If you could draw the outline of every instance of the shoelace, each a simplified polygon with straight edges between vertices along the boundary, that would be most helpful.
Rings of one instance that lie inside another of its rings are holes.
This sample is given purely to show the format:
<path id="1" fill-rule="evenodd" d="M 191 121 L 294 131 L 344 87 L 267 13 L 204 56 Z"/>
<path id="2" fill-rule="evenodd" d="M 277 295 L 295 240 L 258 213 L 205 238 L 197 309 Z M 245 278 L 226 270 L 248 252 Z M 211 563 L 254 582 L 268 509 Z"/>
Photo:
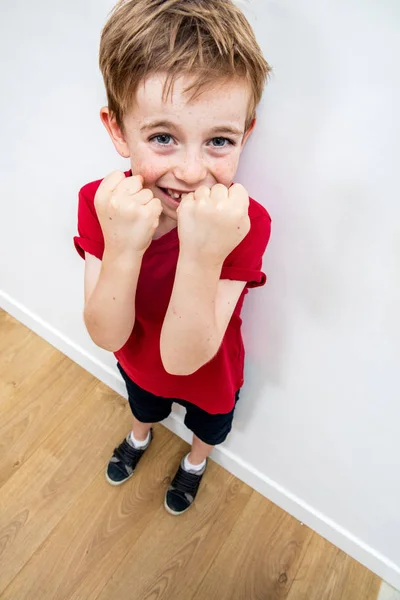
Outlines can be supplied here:
<path id="1" fill-rule="evenodd" d="M 192 474 L 187 472 L 180 466 L 177 473 L 172 482 L 171 486 L 178 491 L 191 494 L 193 496 L 196 494 L 201 480 L 201 475 Z"/>

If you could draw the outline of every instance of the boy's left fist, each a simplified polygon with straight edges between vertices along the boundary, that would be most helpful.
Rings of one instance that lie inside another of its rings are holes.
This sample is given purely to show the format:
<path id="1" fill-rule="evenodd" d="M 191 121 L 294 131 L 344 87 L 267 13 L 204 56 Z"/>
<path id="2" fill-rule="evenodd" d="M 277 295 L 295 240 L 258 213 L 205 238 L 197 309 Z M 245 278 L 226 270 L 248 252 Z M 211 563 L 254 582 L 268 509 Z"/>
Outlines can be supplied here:
<path id="1" fill-rule="evenodd" d="M 216 184 L 211 189 L 205 186 L 201 186 L 194 192 L 183 196 L 177 211 L 178 221 L 178 233 L 180 241 L 180 252 L 191 259 L 200 260 L 204 262 L 221 263 L 244 238 L 250 230 L 250 220 L 248 215 L 249 197 L 245 188 L 240 184 L 235 184 L 228 188 L 221 184 Z"/>

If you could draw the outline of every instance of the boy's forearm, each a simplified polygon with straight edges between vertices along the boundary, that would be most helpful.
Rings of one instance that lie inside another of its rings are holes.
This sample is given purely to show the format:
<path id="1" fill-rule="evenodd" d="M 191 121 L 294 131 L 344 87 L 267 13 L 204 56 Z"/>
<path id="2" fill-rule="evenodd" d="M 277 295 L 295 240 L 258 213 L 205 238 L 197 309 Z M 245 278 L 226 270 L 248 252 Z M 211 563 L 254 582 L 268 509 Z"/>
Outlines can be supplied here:
<path id="1" fill-rule="evenodd" d="M 135 303 L 136 289 L 142 261 L 142 254 L 135 252 L 125 255 L 116 255 L 106 251 L 104 253 L 100 275 L 96 285 L 85 306 L 84 318 L 87 329 L 94 342 L 99 346 L 112 352 L 119 350 L 127 341 L 133 329 L 135 320 Z"/>
<path id="2" fill-rule="evenodd" d="M 191 261 L 180 255 L 178 262 L 173 290 L 162 329 L 160 344 L 161 354 L 164 366 L 167 371 L 176 375 L 189 375 L 211 360 L 217 352 L 222 340 L 221 334 L 217 326 L 215 309 L 218 286 L 222 265 L 209 265 Z"/>

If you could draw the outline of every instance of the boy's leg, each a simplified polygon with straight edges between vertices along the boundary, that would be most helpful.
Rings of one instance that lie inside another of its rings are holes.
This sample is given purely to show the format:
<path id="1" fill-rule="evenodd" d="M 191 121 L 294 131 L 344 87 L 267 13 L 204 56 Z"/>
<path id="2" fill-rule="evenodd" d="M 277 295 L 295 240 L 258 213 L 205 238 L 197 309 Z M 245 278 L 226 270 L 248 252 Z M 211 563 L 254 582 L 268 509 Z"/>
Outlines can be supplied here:
<path id="1" fill-rule="evenodd" d="M 134 439 L 140 442 L 148 439 L 148 435 L 154 423 L 144 423 L 140 421 L 133 415 L 133 420 L 132 431 Z"/>
<path id="2" fill-rule="evenodd" d="M 191 450 L 187 458 L 190 464 L 197 466 L 202 464 L 208 457 L 214 446 L 206 443 L 201 440 L 193 433 L 193 440 Z"/>
<path id="3" fill-rule="evenodd" d="M 133 423 L 132 430 L 114 451 L 107 466 L 106 473 L 106 478 L 109 483 L 113 485 L 120 485 L 129 479 L 134 473 L 138 463 L 147 449 L 150 445 L 152 440 L 152 424 L 163 420 L 170 414 L 172 406 L 172 400 L 156 396 L 142 388 L 129 378 L 120 365 L 117 365 L 125 381 L 127 388 L 129 404 L 133 415 Z"/>
<path id="4" fill-rule="evenodd" d="M 191 507 L 196 497 L 201 481 L 206 469 L 208 456 L 216 444 L 222 444 L 231 430 L 234 412 L 234 407 L 229 414 L 210 414 L 196 406 L 179 401 L 186 409 L 185 425 L 193 432 L 193 441 L 190 453 L 183 459 L 173 480 L 166 493 L 164 506 L 169 513 L 175 515 L 180 515 Z M 235 397 L 235 405 L 239 397 L 239 390 Z"/>

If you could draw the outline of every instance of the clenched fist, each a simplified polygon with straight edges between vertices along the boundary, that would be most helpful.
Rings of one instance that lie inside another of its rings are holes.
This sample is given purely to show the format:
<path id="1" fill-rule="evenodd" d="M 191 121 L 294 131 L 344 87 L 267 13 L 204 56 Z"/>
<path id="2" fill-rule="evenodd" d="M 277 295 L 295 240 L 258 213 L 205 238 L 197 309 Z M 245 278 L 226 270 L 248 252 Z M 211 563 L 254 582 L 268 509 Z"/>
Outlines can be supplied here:
<path id="1" fill-rule="evenodd" d="M 143 189 L 143 178 L 139 176 L 126 177 L 122 171 L 114 171 L 101 182 L 95 197 L 95 206 L 104 237 L 106 247 L 118 253 L 123 253 L 127 251 L 136 251 L 143 254 L 150 244 L 155 231 L 159 223 L 159 218 L 162 212 L 162 206 L 160 200 L 154 197 L 150 189 Z"/>
<path id="2" fill-rule="evenodd" d="M 178 233 L 180 241 L 180 251 L 194 260 L 216 263 L 222 263 L 231 252 L 244 238 L 250 230 L 250 220 L 248 215 L 249 197 L 244 187 L 238 183 L 228 188 L 221 184 L 216 184 L 211 189 L 205 186 L 200 186 L 195 192 L 184 195 L 177 210 L 178 218 Z"/>

